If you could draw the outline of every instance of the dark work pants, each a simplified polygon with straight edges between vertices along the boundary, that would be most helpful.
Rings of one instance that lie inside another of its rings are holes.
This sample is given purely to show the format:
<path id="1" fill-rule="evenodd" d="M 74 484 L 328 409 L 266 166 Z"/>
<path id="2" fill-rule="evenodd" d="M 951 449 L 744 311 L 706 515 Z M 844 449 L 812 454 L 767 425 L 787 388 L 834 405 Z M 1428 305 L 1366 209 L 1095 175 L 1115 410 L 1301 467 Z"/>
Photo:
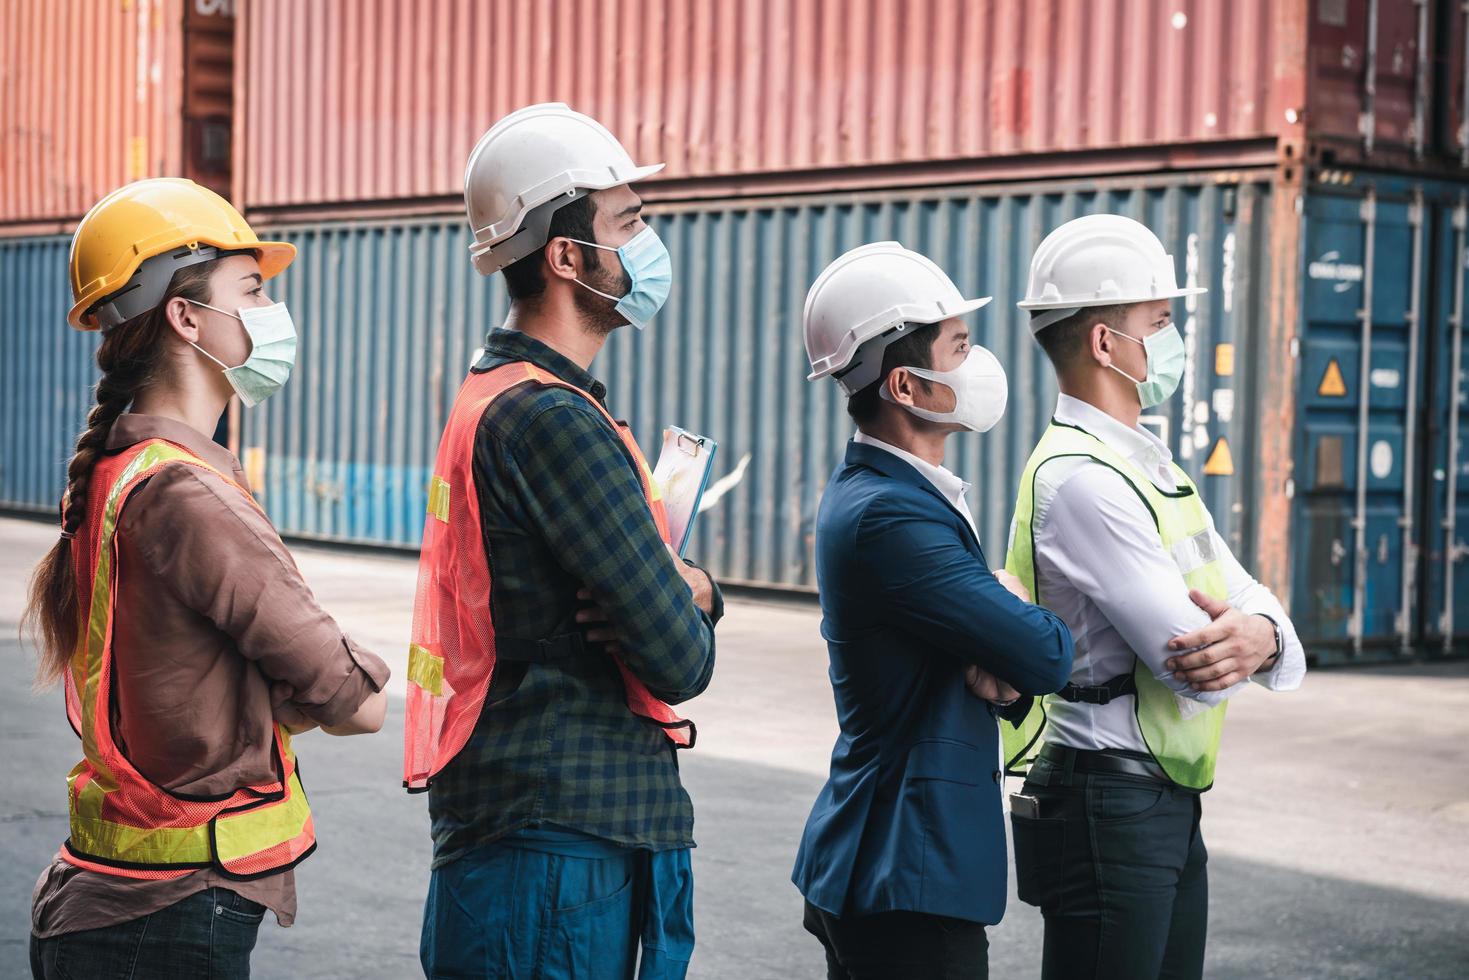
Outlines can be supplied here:
<path id="1" fill-rule="evenodd" d="M 244 980 L 250 976 L 250 958 L 266 908 L 226 889 L 210 887 L 161 910 L 124 923 L 40 939 L 32 937 L 30 952 L 32 975 L 37 980 Z"/>
<path id="2" fill-rule="evenodd" d="M 804 927 L 821 941 L 826 953 L 828 980 L 986 980 L 988 943 L 984 924 L 941 916 L 902 911 L 839 918 L 805 903 Z"/>
<path id="3" fill-rule="evenodd" d="M 1037 818 L 1012 815 L 1019 898 L 1041 909 L 1045 922 L 1043 980 L 1094 978 L 1101 980 L 1195 980 L 1202 976 L 1208 912 L 1207 853 L 1199 829 L 1200 797 L 1167 784 L 1118 775 L 1072 773 L 1069 778 L 1047 760 L 1037 760 L 1022 791 L 1040 800 Z"/>

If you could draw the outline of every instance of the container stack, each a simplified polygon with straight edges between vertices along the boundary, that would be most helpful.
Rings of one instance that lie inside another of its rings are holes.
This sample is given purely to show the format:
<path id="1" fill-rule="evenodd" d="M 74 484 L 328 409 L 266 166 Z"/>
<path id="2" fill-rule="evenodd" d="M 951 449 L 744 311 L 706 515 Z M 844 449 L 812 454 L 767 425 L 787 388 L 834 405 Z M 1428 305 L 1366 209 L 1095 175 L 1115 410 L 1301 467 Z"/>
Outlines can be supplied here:
<path id="1" fill-rule="evenodd" d="M 120 185 L 147 176 L 186 176 L 227 195 L 230 189 L 234 33 L 233 0 L 134 0 L 100 3 L 6 0 L 0 4 L 0 345 L 0 507 L 56 512 L 69 454 L 92 400 L 96 337 L 69 329 L 65 317 L 71 302 L 66 270 L 72 229 L 94 202 Z"/>
<path id="2" fill-rule="evenodd" d="M 284 534 L 413 549 L 420 538 L 430 464 L 448 406 L 475 349 L 507 311 L 503 284 L 472 272 L 461 198 L 463 165 L 474 142 L 497 117 L 531 102 L 563 101 L 607 124 L 638 160 L 668 163 L 640 192 L 676 263 L 674 296 L 648 332 L 618 331 L 595 368 L 645 446 L 669 423 L 715 436 L 723 470 L 749 454 L 747 475 L 698 526 L 690 551 L 722 581 L 811 591 L 815 504 L 851 430 L 835 386 L 807 384 L 799 318 L 806 288 L 828 260 L 862 242 L 893 238 L 936 259 L 966 293 L 997 297 L 975 317 L 975 339 L 999 355 L 1011 379 L 1010 412 L 994 432 L 953 440 L 949 463 L 967 482 L 988 556 L 1001 561 L 1019 472 L 1055 402 L 1053 378 L 1018 309 L 1031 250 L 1057 223 L 1099 209 L 1129 214 L 1158 230 L 1189 282 L 1210 290 L 1178 311 L 1189 359 L 1180 394 L 1148 418 L 1201 487 L 1220 529 L 1245 564 L 1284 597 L 1313 657 L 1340 662 L 1469 650 L 1469 574 L 1456 574 L 1468 526 L 1459 403 L 1469 190 L 1465 8 L 1449 0 L 910 0 L 432 2 L 251 0 L 236 17 L 230 193 L 258 229 L 296 242 L 302 255 L 277 288 L 302 327 L 301 364 L 285 392 L 244 416 L 241 456 Z M 0 284 L 60 278 L 65 245 L 37 238 L 25 266 L 0 247 Z M 3 289 L 33 347 L 62 352 L 60 312 Z M 60 475 L 16 489 L 6 445 L 0 492 L 5 504 L 53 504 Z M 7 408 L 6 425 L 26 430 L 27 452 L 51 465 L 66 448 Z M 128 142 L 111 142 L 115 182 L 134 175 Z M 42 199 L 89 203 L 106 185 Z M 17 197 L 9 170 L 0 185 L 6 220 Z M 56 98 L 69 108 L 95 97 L 70 89 Z M 178 4 L 145 5 L 169 24 Z"/>

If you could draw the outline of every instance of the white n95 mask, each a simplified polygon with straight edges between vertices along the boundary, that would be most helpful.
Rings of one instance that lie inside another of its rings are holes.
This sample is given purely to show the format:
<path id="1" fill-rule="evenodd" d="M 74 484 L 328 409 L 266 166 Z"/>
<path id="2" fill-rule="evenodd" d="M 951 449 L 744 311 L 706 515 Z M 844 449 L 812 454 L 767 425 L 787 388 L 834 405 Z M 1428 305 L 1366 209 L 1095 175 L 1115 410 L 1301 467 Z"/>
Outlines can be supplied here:
<path id="1" fill-rule="evenodd" d="M 911 414 L 929 421 L 958 424 L 972 431 L 985 432 L 994 427 L 1004 414 L 1008 396 L 1008 387 L 1005 372 L 994 354 L 982 346 L 973 345 L 965 360 L 957 368 L 943 372 L 915 367 L 905 367 L 908 371 L 918 377 L 947 386 L 954 392 L 955 408 L 948 412 L 935 412 L 915 406 L 902 406 Z M 893 401 L 884 384 L 879 391 L 882 398 Z"/>
<path id="2" fill-rule="evenodd" d="M 196 344 L 192 346 L 222 368 L 226 378 L 246 407 L 254 407 L 284 386 L 294 367 L 297 345 L 297 335 L 292 318 L 285 304 L 280 302 L 263 307 L 242 308 L 234 314 L 207 304 L 190 301 L 198 305 L 240 320 L 252 345 L 251 351 L 244 363 L 235 367 L 228 366 Z"/>

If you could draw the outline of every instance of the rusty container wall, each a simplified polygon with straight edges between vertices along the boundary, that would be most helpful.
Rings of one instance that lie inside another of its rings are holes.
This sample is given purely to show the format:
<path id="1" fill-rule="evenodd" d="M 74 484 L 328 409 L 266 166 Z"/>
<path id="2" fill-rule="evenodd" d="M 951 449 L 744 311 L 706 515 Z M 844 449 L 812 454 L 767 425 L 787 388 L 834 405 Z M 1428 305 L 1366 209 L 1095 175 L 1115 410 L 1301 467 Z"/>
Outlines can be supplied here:
<path id="1" fill-rule="evenodd" d="M 1465 40 L 1469 35 L 1469 6 L 1457 3 L 1441 2 L 1437 24 L 1440 43 L 1435 52 L 1435 76 L 1437 81 L 1434 137 L 1441 152 L 1456 159 L 1462 167 L 1469 168 L 1469 98 L 1469 62 L 1466 58 Z"/>
<path id="2" fill-rule="evenodd" d="M 186 0 L 183 103 L 184 175 L 228 197 L 231 192 L 231 148 L 234 96 L 234 0 Z"/>
<path id="3" fill-rule="evenodd" d="M 1432 123 L 1435 9 L 1430 0 L 1312 0 L 1308 49 L 1310 85 L 1307 123 L 1322 163 L 1365 162 L 1412 164 L 1433 150 L 1428 131 Z"/>
<path id="4" fill-rule="evenodd" d="M 228 0 L 11 0 L 0 6 L 0 235 L 64 229 L 107 193 L 128 181 L 151 176 L 188 176 L 228 194 L 234 2 Z"/>
<path id="5" fill-rule="evenodd" d="M 558 99 L 596 117 L 624 141 L 636 159 L 667 162 L 652 196 L 730 196 L 776 189 L 823 190 L 991 179 L 996 160 L 1009 160 L 1010 177 L 1084 173 L 1086 152 L 1130 152 L 1109 165 L 1116 169 L 1198 166 L 1201 152 L 1227 165 L 1270 162 L 1284 111 L 1274 103 L 1279 5 L 1268 0 L 1003 0 L 984 5 L 952 0 L 750 0 L 738 3 L 688 3 L 683 0 L 569 0 L 563 3 L 440 0 L 408 5 L 389 0 L 257 0 L 242 8 L 237 35 L 242 63 L 236 130 L 236 200 L 255 211 L 458 197 L 464 163 L 474 143 L 495 119 L 524 104 Z"/>

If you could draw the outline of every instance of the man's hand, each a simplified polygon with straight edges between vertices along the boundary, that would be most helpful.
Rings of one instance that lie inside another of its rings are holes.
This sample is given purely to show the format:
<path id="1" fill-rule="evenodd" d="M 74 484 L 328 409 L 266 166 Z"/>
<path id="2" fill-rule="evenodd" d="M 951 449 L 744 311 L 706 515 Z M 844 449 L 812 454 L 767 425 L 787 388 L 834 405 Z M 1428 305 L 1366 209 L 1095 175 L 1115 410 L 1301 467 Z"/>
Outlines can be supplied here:
<path id="1" fill-rule="evenodd" d="M 999 704 L 1009 703 L 1019 697 L 1019 693 L 1003 681 L 975 665 L 968 665 L 965 672 L 965 683 L 971 693 L 978 698 Z"/>
<path id="2" fill-rule="evenodd" d="M 621 650 L 617 642 L 617 634 L 606 613 L 595 602 L 589 589 L 584 588 L 577 591 L 577 598 L 588 604 L 583 608 L 578 610 L 575 616 L 576 622 L 582 630 L 585 640 L 589 643 L 605 644 L 608 652 L 616 653 Z"/>
<path id="3" fill-rule="evenodd" d="M 713 615 L 713 591 L 711 581 L 706 573 L 685 563 L 670 544 L 668 548 L 680 576 L 692 591 L 695 604 L 708 616 Z"/>
<path id="4" fill-rule="evenodd" d="M 317 723 L 311 719 L 292 701 L 294 690 L 291 685 L 279 681 L 270 683 L 270 692 L 273 720 L 284 726 L 291 735 L 298 735 L 317 727 Z"/>
<path id="5" fill-rule="evenodd" d="M 1213 622 L 1199 630 L 1179 636 L 1169 642 L 1169 649 L 1174 651 L 1191 650 L 1195 651 L 1170 658 L 1166 664 L 1177 679 L 1187 682 L 1196 691 L 1224 690 L 1246 679 L 1275 654 L 1275 633 L 1270 623 L 1260 616 L 1246 614 L 1222 601 L 1216 600 L 1195 589 L 1190 591 L 1190 599 L 1210 616 Z"/>
<path id="6" fill-rule="evenodd" d="M 596 603 L 589 589 L 583 588 L 577 591 L 577 598 L 587 604 L 575 614 L 575 619 L 587 642 L 605 644 L 608 651 L 615 654 L 621 652 L 616 632 L 608 616 Z M 695 604 L 708 615 L 713 615 L 713 593 L 711 581 L 706 573 L 685 563 L 669 545 L 669 550 L 680 576 L 692 591 Z"/>
<path id="7" fill-rule="evenodd" d="M 1013 595 L 1025 602 L 1031 602 L 1031 596 L 1022 582 L 1014 575 L 1003 569 L 996 569 L 993 573 L 998 582 Z"/>

